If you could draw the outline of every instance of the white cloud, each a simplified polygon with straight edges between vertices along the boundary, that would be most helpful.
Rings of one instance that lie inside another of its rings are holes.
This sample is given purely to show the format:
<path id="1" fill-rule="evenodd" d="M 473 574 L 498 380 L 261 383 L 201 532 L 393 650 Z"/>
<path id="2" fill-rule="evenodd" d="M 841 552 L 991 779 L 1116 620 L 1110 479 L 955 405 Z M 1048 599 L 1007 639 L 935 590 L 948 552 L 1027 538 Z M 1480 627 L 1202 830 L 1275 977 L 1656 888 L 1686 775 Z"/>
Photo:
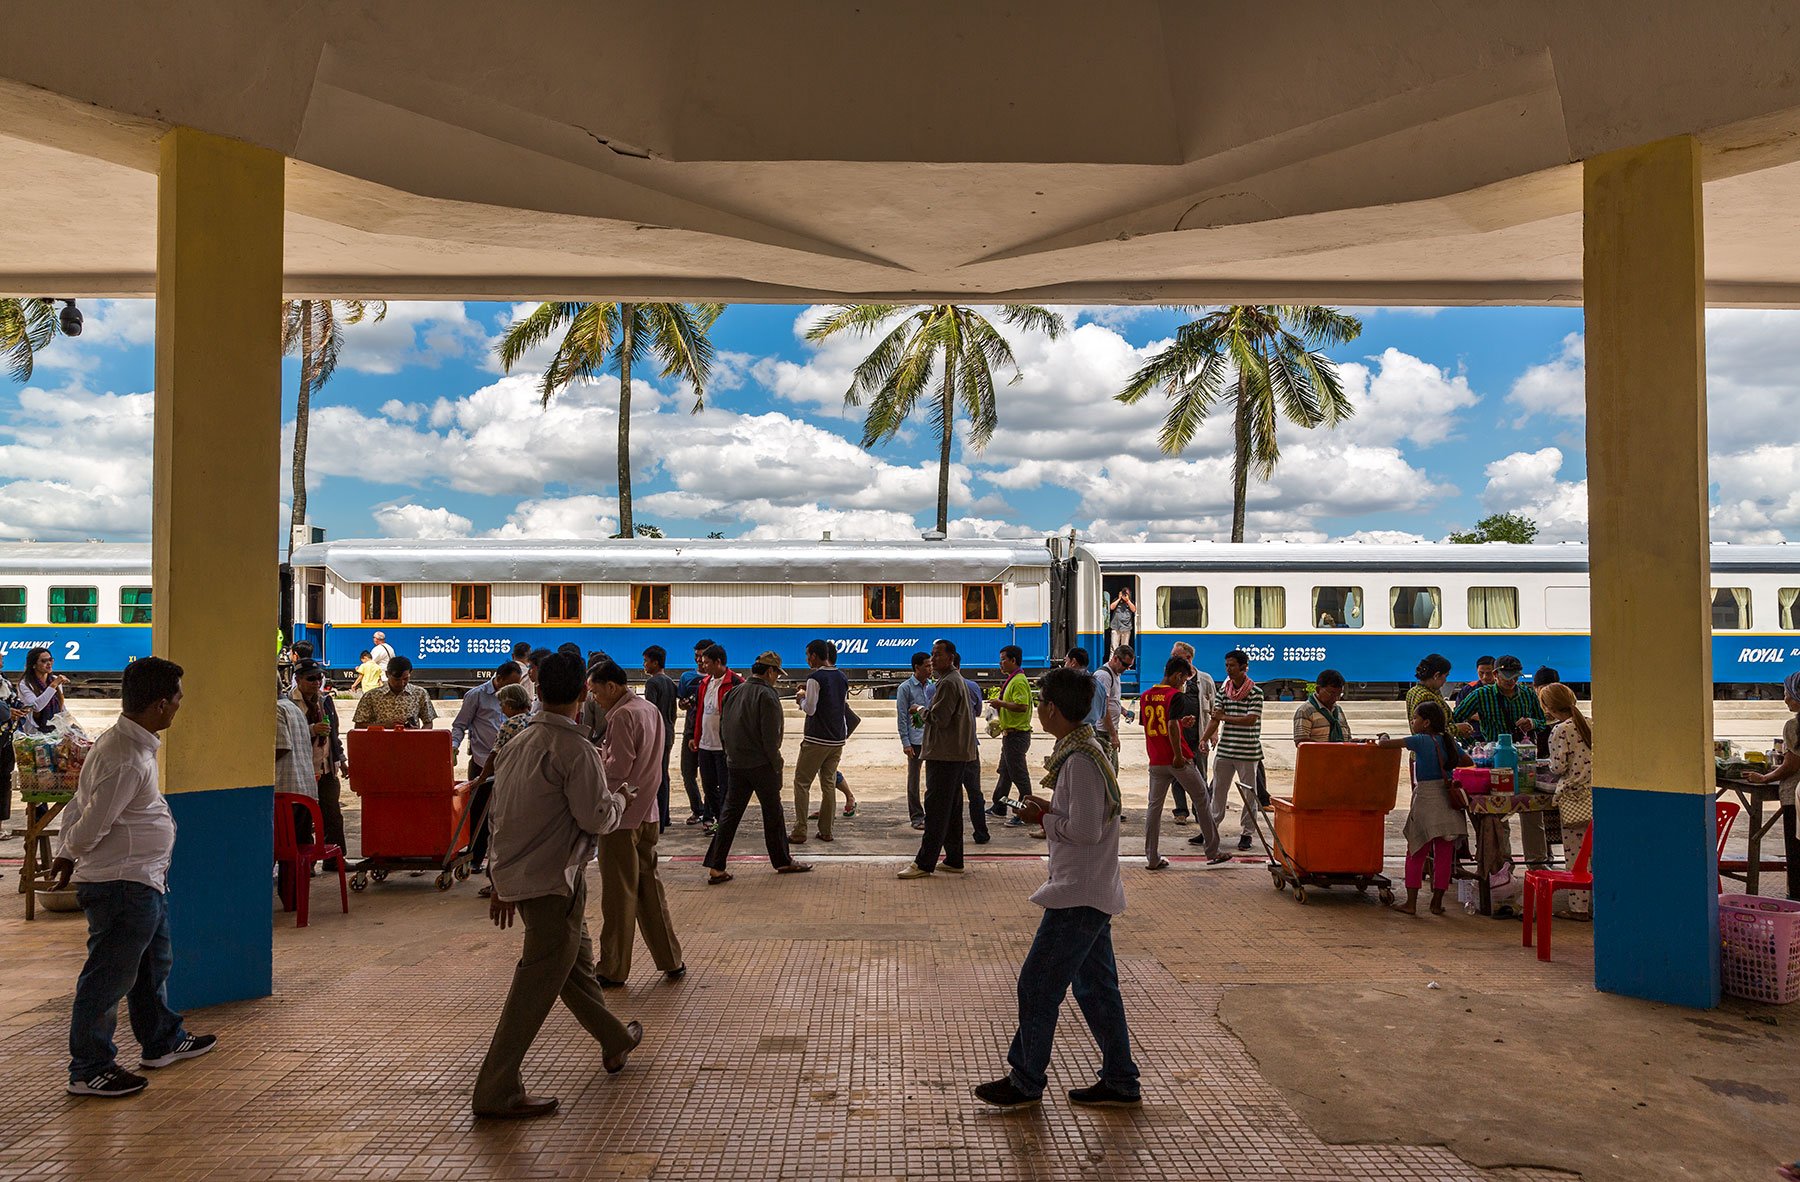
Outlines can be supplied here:
<path id="1" fill-rule="evenodd" d="M 344 343 L 339 365 L 365 373 L 391 374 L 412 366 L 436 367 L 445 360 L 465 357 L 485 347 L 488 337 L 484 329 L 469 317 L 465 304 L 453 301 L 388 301 L 386 315 L 377 322 L 372 313 L 360 323 L 344 328 Z"/>
<path id="2" fill-rule="evenodd" d="M 504 538 L 524 537 L 582 539 L 607 538 L 618 534 L 618 523 L 614 501 L 597 495 L 584 494 L 569 497 L 532 499 L 520 503 L 501 527 L 487 532 L 485 536 Z"/>
<path id="3" fill-rule="evenodd" d="M 1587 523 L 1587 481 L 1565 481 L 1558 478 L 1565 458 L 1559 448 L 1547 447 L 1534 452 L 1515 452 L 1487 464 L 1484 471 L 1489 480 L 1480 500 L 1489 513 L 1519 512 L 1539 524 L 1539 542 L 1585 541 Z"/>
<path id="4" fill-rule="evenodd" d="M 396 399 L 391 399 L 381 404 L 380 413 L 389 418 L 408 423 L 416 423 L 425 413 L 427 408 L 418 403 L 404 403 Z"/>
<path id="5" fill-rule="evenodd" d="M 1514 382 L 1506 400 L 1519 407 L 1523 413 L 1520 424 L 1531 415 L 1540 413 L 1575 419 L 1585 418 L 1586 401 L 1585 378 L 1585 339 L 1581 333 L 1571 333 L 1563 338 L 1560 354 L 1549 361 L 1528 367 Z"/>
<path id="6" fill-rule="evenodd" d="M 17 411 L 0 426 L 0 537 L 45 540 L 78 540 L 100 536 L 143 540 L 149 536 L 153 439 L 151 394 L 93 394 L 77 384 L 54 391 L 28 386 L 19 394 Z"/>
<path id="7" fill-rule="evenodd" d="M 1346 396 L 1355 407 L 1355 414 L 1331 433 L 1313 432 L 1308 439 L 1335 438 L 1380 445 L 1407 440 L 1425 447 L 1449 440 L 1467 410 L 1480 402 L 1464 374 L 1452 374 L 1417 357 L 1391 347 L 1371 359 L 1376 367 L 1357 362 L 1345 362 L 1338 368 Z"/>
<path id="8" fill-rule="evenodd" d="M 447 539 L 468 537 L 473 525 L 471 519 L 441 507 L 430 508 L 414 503 L 381 505 L 371 511 L 382 536 L 401 538 L 428 539 Z"/>

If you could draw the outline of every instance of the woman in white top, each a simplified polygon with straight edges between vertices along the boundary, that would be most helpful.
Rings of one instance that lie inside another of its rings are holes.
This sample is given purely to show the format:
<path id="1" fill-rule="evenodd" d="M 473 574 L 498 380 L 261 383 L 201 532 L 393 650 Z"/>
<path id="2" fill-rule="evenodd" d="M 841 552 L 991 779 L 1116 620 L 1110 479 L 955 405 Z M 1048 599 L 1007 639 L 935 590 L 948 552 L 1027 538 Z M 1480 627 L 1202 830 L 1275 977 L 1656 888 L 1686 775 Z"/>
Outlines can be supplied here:
<path id="1" fill-rule="evenodd" d="M 1592 821 L 1592 727 L 1579 708 L 1575 695 L 1566 684 L 1552 683 L 1539 690 L 1540 703 L 1554 724 L 1549 739 L 1550 774 L 1557 786 L 1556 800 L 1562 828 L 1565 864 L 1572 868 Z M 1590 919 L 1590 897 L 1588 892 L 1569 892 L 1566 918 Z"/>

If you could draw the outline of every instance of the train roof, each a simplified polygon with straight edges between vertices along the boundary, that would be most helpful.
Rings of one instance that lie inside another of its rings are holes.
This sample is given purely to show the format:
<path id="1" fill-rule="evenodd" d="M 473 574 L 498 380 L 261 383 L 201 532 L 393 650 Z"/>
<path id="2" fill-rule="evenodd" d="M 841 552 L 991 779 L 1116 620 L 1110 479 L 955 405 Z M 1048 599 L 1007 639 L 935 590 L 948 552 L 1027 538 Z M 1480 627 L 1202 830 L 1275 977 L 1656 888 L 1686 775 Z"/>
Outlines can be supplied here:
<path id="1" fill-rule="evenodd" d="M 1477 570 L 1586 572 L 1588 565 L 1588 546 L 1576 543 L 1519 545 L 1500 543 L 1465 545 L 1434 542 L 1387 544 L 1348 542 L 1318 543 L 1257 542 L 1253 543 L 1084 543 L 1077 545 L 1105 571 L 1238 570 L 1328 570 L 1433 571 Z M 1800 568 L 1800 546 L 1714 544 L 1711 549 L 1712 566 L 1723 569 L 1785 571 Z"/>
<path id="2" fill-rule="evenodd" d="M 151 567 L 151 547 L 145 543 L 62 542 L 0 542 L 0 571 L 15 575 L 62 575 L 110 573 L 148 575 Z"/>
<path id="3" fill-rule="evenodd" d="M 1048 568 L 1051 554 L 1043 543 L 973 540 L 856 542 L 759 542 L 639 538 L 597 540 L 457 539 L 439 541 L 391 539 L 340 540 L 309 544 L 295 550 L 291 564 L 296 567 L 323 567 L 347 582 L 769 582 L 846 583 L 888 581 L 992 582 L 1012 568 Z"/>

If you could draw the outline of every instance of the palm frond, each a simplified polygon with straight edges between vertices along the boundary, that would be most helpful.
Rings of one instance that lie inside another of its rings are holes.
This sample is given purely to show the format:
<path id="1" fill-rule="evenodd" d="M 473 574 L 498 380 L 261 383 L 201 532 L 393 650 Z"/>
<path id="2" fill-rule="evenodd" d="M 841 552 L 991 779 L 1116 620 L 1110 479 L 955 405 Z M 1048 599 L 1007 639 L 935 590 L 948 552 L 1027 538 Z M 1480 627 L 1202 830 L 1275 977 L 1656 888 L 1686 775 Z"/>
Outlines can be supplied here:
<path id="1" fill-rule="evenodd" d="M 544 342 L 558 329 L 573 321 L 590 304 L 574 302 L 545 302 L 509 327 L 495 347 L 495 352 L 505 371 L 509 372 L 528 351 Z"/>
<path id="2" fill-rule="evenodd" d="M 700 305 L 672 304 L 652 304 L 645 307 L 656 351 L 664 364 L 661 376 L 680 378 L 693 386 L 695 393 L 694 413 L 703 409 L 706 383 L 709 379 L 714 357 L 714 348 L 708 331 L 711 323 L 717 319 L 717 311 L 707 318 Z M 719 309 L 723 305 L 709 305 Z"/>
<path id="3" fill-rule="evenodd" d="M 1062 315 L 1038 305 L 1002 305 L 1000 318 L 1007 323 L 1030 331 L 1040 331 L 1052 339 L 1057 339 L 1066 328 L 1066 321 Z"/>
<path id="4" fill-rule="evenodd" d="M 804 338 L 811 342 L 821 342 L 838 333 L 846 331 L 867 335 L 879 329 L 885 321 L 905 310 L 909 305 L 881 304 L 846 304 L 834 306 L 805 330 Z"/>

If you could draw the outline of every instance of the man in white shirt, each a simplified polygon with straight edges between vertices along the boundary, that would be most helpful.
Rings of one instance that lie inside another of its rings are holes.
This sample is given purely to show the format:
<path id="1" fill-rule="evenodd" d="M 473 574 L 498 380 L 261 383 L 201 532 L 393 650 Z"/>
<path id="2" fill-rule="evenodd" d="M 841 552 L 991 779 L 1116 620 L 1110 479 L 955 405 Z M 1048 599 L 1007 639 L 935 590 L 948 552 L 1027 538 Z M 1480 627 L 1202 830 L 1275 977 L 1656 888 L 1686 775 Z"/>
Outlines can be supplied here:
<path id="1" fill-rule="evenodd" d="M 113 1038 L 119 1001 L 126 1000 L 133 1032 L 142 1047 L 141 1067 L 156 1069 L 210 1052 L 217 1038 L 187 1033 L 181 1017 L 167 1005 L 166 987 L 173 960 L 166 897 L 168 868 L 175 840 L 175 821 L 157 785 L 158 734 L 169 727 L 182 702 L 181 667 L 159 657 L 145 657 L 127 664 L 122 681 L 122 716 L 95 744 L 82 768 L 77 791 L 62 815 L 59 844 L 52 868 L 58 890 L 73 882 L 89 928 L 88 956 L 77 983 L 71 1012 L 69 1094 L 120 1098 L 144 1090 L 147 1080 L 118 1066 Z"/>
<path id="2" fill-rule="evenodd" d="M 1108 747 L 1116 770 L 1120 747 L 1119 724 L 1122 717 L 1122 674 L 1134 666 L 1135 656 L 1129 645 L 1121 644 L 1116 646 L 1106 662 L 1094 674 L 1097 694 L 1104 695 L 1100 721 L 1095 727 L 1096 734 Z"/>
<path id="3" fill-rule="evenodd" d="M 373 643 L 370 650 L 370 656 L 385 674 L 389 663 L 396 654 L 393 648 L 387 644 L 384 631 L 376 631 L 373 635 Z"/>

